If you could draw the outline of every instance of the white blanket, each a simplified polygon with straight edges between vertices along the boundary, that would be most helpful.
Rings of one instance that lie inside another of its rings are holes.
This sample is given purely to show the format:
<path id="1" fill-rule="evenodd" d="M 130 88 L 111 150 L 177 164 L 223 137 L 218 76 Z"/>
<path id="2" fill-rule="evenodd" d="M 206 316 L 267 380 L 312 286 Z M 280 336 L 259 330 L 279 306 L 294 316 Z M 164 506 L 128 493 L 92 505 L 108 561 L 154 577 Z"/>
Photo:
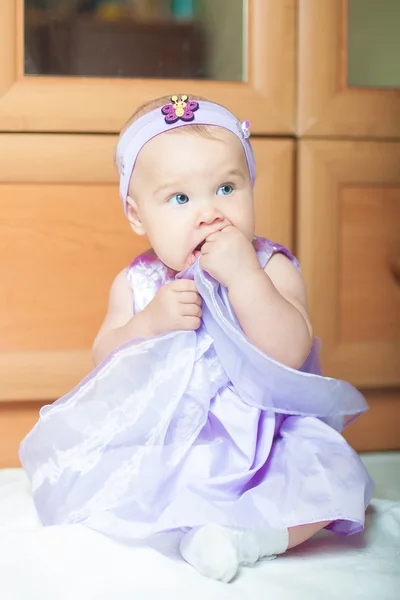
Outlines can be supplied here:
<path id="1" fill-rule="evenodd" d="M 42 528 L 37 518 L 30 494 L 28 480 L 21 469 L 0 470 L 0 600 L 236 600 L 248 598 L 252 600 L 351 600 L 392 600 L 400 598 L 400 454 L 382 454 L 362 457 L 377 485 L 375 497 L 367 515 L 366 532 L 344 539 L 327 532 L 322 533 L 300 547 L 273 561 L 262 561 L 252 568 L 242 568 L 239 576 L 229 585 L 205 579 L 178 558 L 170 559 L 151 548 L 122 546 L 80 525 Z"/>

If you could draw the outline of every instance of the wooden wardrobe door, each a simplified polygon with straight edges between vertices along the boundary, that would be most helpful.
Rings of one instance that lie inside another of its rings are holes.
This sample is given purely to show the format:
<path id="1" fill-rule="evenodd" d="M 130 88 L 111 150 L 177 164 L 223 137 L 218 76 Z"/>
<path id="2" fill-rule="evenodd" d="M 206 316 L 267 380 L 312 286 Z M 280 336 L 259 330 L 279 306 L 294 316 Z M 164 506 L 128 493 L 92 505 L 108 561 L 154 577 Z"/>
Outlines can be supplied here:
<path id="1" fill-rule="evenodd" d="M 357 452 L 372 452 L 400 450 L 400 394 L 399 390 L 388 389 L 384 391 L 380 390 L 368 391 L 364 392 L 368 405 L 369 410 L 353 423 L 348 428 L 344 430 L 344 437 Z"/>
<path id="2" fill-rule="evenodd" d="M 351 31 L 348 26 L 349 0 L 302 0 L 298 4 L 298 120 L 297 131 L 299 135 L 310 137 L 339 137 L 400 138 L 400 84 L 394 89 L 382 87 L 370 87 L 348 84 L 349 35 Z M 397 18 L 400 22 L 400 11 L 395 2 L 390 4 L 396 11 Z M 374 3 L 377 10 L 388 13 L 379 3 Z M 398 65 L 396 61 L 396 50 L 392 50 L 393 62 Z M 370 44 L 376 53 L 378 49 L 372 39 Z M 359 22 L 359 27 L 363 27 L 363 22 Z"/>
<path id="3" fill-rule="evenodd" d="M 40 408 L 46 403 L 41 403 L 32 401 L 26 402 L 4 402 L 0 401 L 0 469 L 6 468 L 21 467 L 18 455 L 18 450 L 22 440 L 34 426 L 38 419 Z"/>
<path id="4" fill-rule="evenodd" d="M 139 252 L 147 248 L 146 240 L 134 236 L 124 216 L 118 193 L 116 170 L 113 163 L 116 136 L 74 135 L 2 134 L 0 138 L 0 203 L 2 217 L 0 223 L 0 270 L 5 293 L 1 295 L 0 354 L 0 396 L 3 400 L 54 399 L 75 385 L 91 368 L 90 346 L 105 313 L 110 285 L 115 276 Z"/>
<path id="5" fill-rule="evenodd" d="M 293 215 L 295 155 L 295 142 L 290 139 L 256 139 L 252 140 L 256 161 L 257 176 L 255 186 L 255 204 L 256 234 L 280 243 L 293 250 L 294 214 Z"/>
<path id="6" fill-rule="evenodd" d="M 243 56 L 243 81 L 225 81 L 206 79 L 174 79 L 103 77 L 45 76 L 25 74 L 26 57 L 24 57 L 24 0 L 2 0 L 0 10 L 0 127 L 2 131 L 117 132 L 138 106 L 147 101 L 160 96 L 177 93 L 198 94 L 225 105 L 242 119 L 251 119 L 253 133 L 263 134 L 270 133 L 278 134 L 293 133 L 295 126 L 295 78 L 296 0 L 267 0 L 229 1 L 231 11 L 237 11 L 244 24 L 244 44 L 239 56 Z M 81 35 L 82 46 L 76 52 L 78 61 L 91 50 L 85 40 L 85 35 Z M 233 55 L 222 48 L 224 65 L 228 69 L 233 59 Z M 158 51 L 160 63 L 167 59 L 169 47 L 165 46 Z M 208 0 L 208 13 L 221 9 L 220 4 Z M 223 16 L 216 14 L 213 23 L 218 40 L 218 24 Z M 117 27 L 112 23 L 101 23 L 101 27 Z M 207 41 L 207 53 L 215 51 Z M 92 18 L 91 22 L 94 27 L 99 19 Z M 132 20 L 132 26 L 137 28 L 141 25 Z M 120 43 L 122 36 L 118 34 L 115 41 Z M 55 53 L 47 52 L 47 61 Z M 122 28 L 130 23 L 121 23 Z"/>
<path id="7" fill-rule="evenodd" d="M 0 139 L 0 266 L 3 292 L 0 296 L 0 401 L 53 400 L 70 390 L 92 367 L 90 347 L 105 313 L 110 284 L 117 273 L 148 246 L 147 239 L 133 235 L 122 209 L 113 158 L 117 136 L 102 135 L 24 134 L 1 134 Z M 255 140 L 254 148 L 259 176 L 256 187 L 256 232 L 291 246 L 293 181 L 293 142 L 289 140 Z"/>
<path id="8" fill-rule="evenodd" d="M 297 250 L 308 288 L 310 309 L 315 333 L 322 338 L 322 358 L 324 370 L 327 375 L 347 380 L 360 387 L 397 386 L 400 382 L 400 143 L 302 140 L 299 144 Z"/>

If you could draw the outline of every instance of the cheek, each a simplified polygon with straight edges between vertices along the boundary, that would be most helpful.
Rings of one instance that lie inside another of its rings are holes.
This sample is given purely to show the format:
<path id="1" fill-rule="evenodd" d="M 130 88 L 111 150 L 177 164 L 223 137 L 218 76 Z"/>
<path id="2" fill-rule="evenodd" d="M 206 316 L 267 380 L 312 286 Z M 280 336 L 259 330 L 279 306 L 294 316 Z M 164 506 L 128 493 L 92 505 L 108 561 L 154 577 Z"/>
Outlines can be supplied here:
<path id="1" fill-rule="evenodd" d="M 173 254 L 180 246 L 185 236 L 187 229 L 184 223 L 179 217 L 179 215 L 170 214 L 166 211 L 158 214 L 156 218 L 151 220 L 148 229 L 148 234 L 152 239 L 152 243 L 154 247 L 158 247 L 169 254 Z"/>
<path id="2" fill-rule="evenodd" d="M 254 208 L 252 200 L 247 199 L 239 206 L 237 208 L 232 215 L 232 219 L 239 230 L 250 240 L 254 237 L 255 221 Z"/>

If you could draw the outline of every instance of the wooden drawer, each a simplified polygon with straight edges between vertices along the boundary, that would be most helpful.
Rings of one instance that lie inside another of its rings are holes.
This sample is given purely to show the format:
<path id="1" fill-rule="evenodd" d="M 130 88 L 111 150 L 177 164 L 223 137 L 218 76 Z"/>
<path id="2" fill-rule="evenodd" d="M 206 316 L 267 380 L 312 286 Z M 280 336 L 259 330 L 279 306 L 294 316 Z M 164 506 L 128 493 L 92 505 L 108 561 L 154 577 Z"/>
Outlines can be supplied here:
<path id="1" fill-rule="evenodd" d="M 2 293 L 0 297 L 0 400 L 53 400 L 71 389 L 92 368 L 90 347 L 105 313 L 109 287 L 116 274 L 149 245 L 147 240 L 134 236 L 125 218 L 119 198 L 116 172 L 112 160 L 117 136 L 102 135 L 3 134 L 0 139 L 0 270 L 2 277 Z M 254 146 L 259 174 L 256 189 L 256 210 L 257 232 L 290 246 L 292 237 L 292 215 L 294 142 L 290 140 L 255 140 Z"/>
<path id="2" fill-rule="evenodd" d="M 297 249 L 308 288 L 310 309 L 316 335 L 322 338 L 322 362 L 327 375 L 348 380 L 359 386 L 392 386 L 400 383 L 400 143 L 333 141 L 301 141 L 299 145 L 298 179 L 299 185 L 298 206 Z"/>

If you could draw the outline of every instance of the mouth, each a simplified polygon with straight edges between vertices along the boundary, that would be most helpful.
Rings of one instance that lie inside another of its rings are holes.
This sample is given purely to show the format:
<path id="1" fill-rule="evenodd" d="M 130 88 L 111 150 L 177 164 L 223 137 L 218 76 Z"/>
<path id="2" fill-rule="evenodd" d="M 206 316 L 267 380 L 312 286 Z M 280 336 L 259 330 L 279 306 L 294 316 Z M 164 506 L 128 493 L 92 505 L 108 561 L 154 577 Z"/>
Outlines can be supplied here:
<path id="1" fill-rule="evenodd" d="M 204 244 L 206 240 L 204 239 L 203 241 L 198 244 L 194 250 L 195 253 L 197 251 L 200 252 L 202 247 Z"/>
<path id="2" fill-rule="evenodd" d="M 220 226 L 214 231 L 209 232 L 205 238 L 193 249 L 191 256 L 191 264 L 193 264 L 201 254 L 201 251 L 203 246 L 207 240 L 209 236 L 222 230 L 224 228 Z"/>
<path id="3" fill-rule="evenodd" d="M 201 250 L 206 240 L 205 238 L 204 240 L 199 243 L 194 249 L 192 252 L 190 260 L 190 264 L 194 264 L 195 261 L 199 258 L 201 254 Z"/>
<path id="4" fill-rule="evenodd" d="M 194 252 L 200 252 L 203 246 L 209 237 L 215 233 L 219 232 L 223 228 L 219 227 L 218 228 L 209 232 L 205 238 L 197 245 L 193 251 Z"/>

